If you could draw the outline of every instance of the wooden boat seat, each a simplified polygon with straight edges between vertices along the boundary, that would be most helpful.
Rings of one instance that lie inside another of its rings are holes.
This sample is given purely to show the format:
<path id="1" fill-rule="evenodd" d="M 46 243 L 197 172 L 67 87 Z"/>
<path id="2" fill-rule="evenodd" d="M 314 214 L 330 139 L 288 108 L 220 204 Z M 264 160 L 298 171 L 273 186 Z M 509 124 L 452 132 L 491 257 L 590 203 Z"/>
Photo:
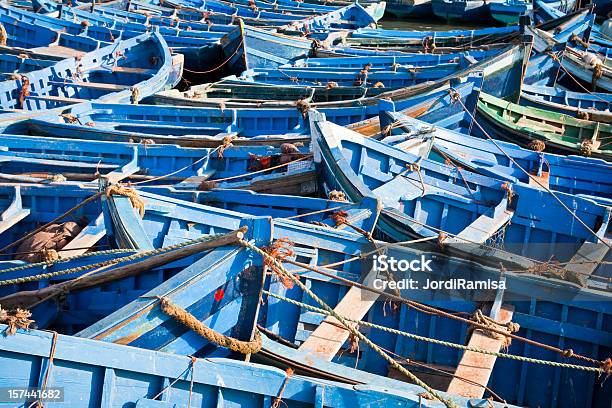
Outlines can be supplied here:
<path id="1" fill-rule="evenodd" d="M 63 103 L 68 104 L 79 103 L 88 101 L 89 100 L 78 98 L 73 98 L 57 96 L 34 95 L 28 95 L 27 98 L 28 99 L 40 100 L 45 101 Z"/>
<path id="2" fill-rule="evenodd" d="M 142 74 L 153 75 L 158 71 L 155 69 L 140 68 L 132 67 L 125 67 L 115 66 L 112 68 L 112 72 L 121 73 Z"/>
<path id="3" fill-rule="evenodd" d="M 505 198 L 495 207 L 491 208 L 485 213 L 481 215 L 467 227 L 453 238 L 446 239 L 443 243 L 450 243 L 471 242 L 484 243 L 501 229 L 505 225 L 510 222 L 515 212 L 507 208 L 507 201 Z"/>
<path id="4" fill-rule="evenodd" d="M 31 49 L 31 51 L 44 54 L 49 54 L 55 56 L 60 56 L 66 58 L 74 57 L 75 58 L 80 58 L 86 54 L 85 52 L 76 50 L 72 48 L 56 45 L 51 45 L 44 47 L 38 47 Z"/>
<path id="5" fill-rule="evenodd" d="M 196 188 L 204 181 L 206 181 L 213 177 L 216 172 L 215 168 L 206 171 L 201 175 L 197 176 L 193 176 L 185 179 L 176 185 L 177 189 L 188 187 L 189 188 Z"/>
<path id="6" fill-rule="evenodd" d="M 23 207 L 20 191 L 20 187 L 16 185 L 15 190 L 15 195 L 10 205 L 0 215 L 0 233 L 3 233 L 18 223 L 30 214 L 30 209 Z"/>
<path id="7" fill-rule="evenodd" d="M 526 117 L 522 117 L 516 121 L 516 126 L 521 126 L 527 128 L 531 130 L 536 130 L 555 133 L 560 134 L 564 134 L 565 131 L 563 126 L 561 127 L 555 126 L 550 124 L 532 120 Z"/>
<path id="8" fill-rule="evenodd" d="M 106 83 L 100 83 L 80 81 L 73 81 L 69 82 L 59 81 L 49 81 L 50 84 L 62 86 L 70 86 L 88 88 L 103 90 L 115 91 L 119 91 L 131 89 L 131 86 L 114 84 Z"/>
<path id="9" fill-rule="evenodd" d="M 447 389 L 447 392 L 469 398 L 482 398 L 486 389 L 478 384 L 488 384 L 492 373 L 497 357 L 493 355 L 489 355 L 470 351 L 465 351 L 459 363 L 455 372 L 455 376 L 451 381 Z M 504 338 L 500 336 L 495 338 L 479 330 L 475 330 L 470 337 L 468 347 L 488 350 L 494 352 L 499 352 L 504 344 Z M 503 305 L 497 317 L 496 321 L 503 325 L 511 321 L 514 310 L 513 306 Z M 461 380 L 462 378 L 469 379 L 470 383 Z"/>
<path id="10" fill-rule="evenodd" d="M 80 255 L 86 252 L 106 235 L 103 213 L 101 213 L 93 220 L 72 240 L 59 252 L 61 258 L 68 258 L 74 256 Z"/>
<path id="11" fill-rule="evenodd" d="M 610 250 L 607 245 L 599 241 L 600 242 L 584 242 L 568 263 L 566 264 L 565 269 L 570 272 L 574 272 L 582 284 L 585 284 L 587 279 L 599 268 L 601 262 L 605 260 Z M 608 234 L 603 238 L 608 244 L 612 243 L 612 236 Z"/>
<path id="12" fill-rule="evenodd" d="M 316 355 L 330 362 L 340 350 L 342 346 L 349 338 L 349 331 L 341 326 L 340 322 L 329 315 L 312 333 L 300 346 L 297 350 L 307 353 L 311 353 Z M 335 312 L 342 316 L 355 320 L 361 320 L 369 311 L 375 303 L 379 296 L 378 294 L 353 286 L 349 290 L 334 309 Z M 378 276 L 378 272 L 374 268 L 366 275 L 365 284 L 372 281 Z"/>

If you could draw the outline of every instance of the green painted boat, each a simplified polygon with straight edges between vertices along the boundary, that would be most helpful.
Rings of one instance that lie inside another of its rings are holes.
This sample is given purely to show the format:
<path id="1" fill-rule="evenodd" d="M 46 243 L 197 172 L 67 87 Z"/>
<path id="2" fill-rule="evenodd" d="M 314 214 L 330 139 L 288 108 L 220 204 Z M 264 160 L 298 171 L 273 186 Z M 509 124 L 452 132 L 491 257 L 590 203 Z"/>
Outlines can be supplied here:
<path id="1" fill-rule="evenodd" d="M 487 94 L 482 92 L 479 97 L 477 120 L 488 134 L 494 138 L 508 140 L 538 150 L 544 147 L 546 152 L 565 154 L 577 154 L 612 160 L 612 125 L 585 119 L 578 119 L 568 115 L 536 108 L 521 106 Z M 482 131 L 476 126 L 473 131 L 483 137 Z M 542 141 L 543 145 L 535 141 Z"/>

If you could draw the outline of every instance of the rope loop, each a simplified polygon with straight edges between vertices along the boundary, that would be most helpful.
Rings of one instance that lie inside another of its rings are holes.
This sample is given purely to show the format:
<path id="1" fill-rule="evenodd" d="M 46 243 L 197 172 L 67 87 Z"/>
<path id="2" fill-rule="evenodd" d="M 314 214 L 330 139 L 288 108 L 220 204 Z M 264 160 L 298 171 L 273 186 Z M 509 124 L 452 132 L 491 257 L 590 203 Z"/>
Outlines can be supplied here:
<path id="1" fill-rule="evenodd" d="M 276 274 L 278 278 L 287 289 L 291 289 L 294 285 L 291 279 L 286 275 L 290 272 L 286 272 L 280 263 L 287 258 L 296 255 L 292 248 L 294 244 L 288 238 L 281 238 L 274 241 L 271 245 L 261 248 L 266 255 L 264 258 L 264 265 Z"/>
<path id="2" fill-rule="evenodd" d="M 259 331 L 255 331 L 254 339 L 250 341 L 242 341 L 225 335 L 214 330 L 203 323 L 196 318 L 189 312 L 175 304 L 165 297 L 160 297 L 160 307 L 161 311 L 206 339 L 210 342 L 233 351 L 246 355 L 258 353 L 262 347 L 262 340 Z"/>

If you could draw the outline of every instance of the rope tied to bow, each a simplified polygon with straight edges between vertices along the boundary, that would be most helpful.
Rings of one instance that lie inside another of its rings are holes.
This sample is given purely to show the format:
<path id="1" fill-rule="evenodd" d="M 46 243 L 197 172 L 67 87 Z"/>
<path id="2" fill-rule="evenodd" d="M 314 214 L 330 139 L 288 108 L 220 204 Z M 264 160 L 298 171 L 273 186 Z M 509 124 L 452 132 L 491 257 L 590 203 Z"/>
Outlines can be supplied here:
<path id="1" fill-rule="evenodd" d="M 65 121 L 66 119 L 67 123 L 72 124 L 78 123 L 80 122 L 78 118 L 75 115 L 71 114 L 62 114 L 61 116 Z"/>
<path id="2" fill-rule="evenodd" d="M 477 309 L 473 315 L 472 320 L 482 325 L 489 327 L 499 327 L 504 328 L 510 333 L 514 333 L 520 331 L 520 324 L 513 322 L 509 322 L 505 324 L 501 324 L 496 321 L 490 317 L 483 314 L 481 310 Z M 512 340 L 510 337 L 501 335 L 501 334 L 484 329 L 480 328 L 476 329 L 472 327 L 472 332 L 477 330 L 492 338 L 500 340 L 502 339 L 504 340 L 503 347 L 507 349 L 510 345 Z"/>
<path id="3" fill-rule="evenodd" d="M 583 139 L 580 145 L 580 154 L 586 157 L 590 157 L 592 155 L 592 151 L 594 146 L 592 140 L 588 139 Z"/>
<path id="4" fill-rule="evenodd" d="M 508 201 L 508 205 L 511 204 L 514 196 L 514 194 L 511 183 L 507 182 L 502 183 L 501 188 L 507 192 Z"/>
<path id="5" fill-rule="evenodd" d="M 272 243 L 271 245 L 261 248 L 268 256 L 264 257 L 264 265 L 270 269 L 287 289 L 291 289 L 294 285 L 291 279 L 286 274 L 288 273 L 279 268 L 279 264 L 287 258 L 296 255 L 292 248 L 294 244 L 286 238 L 280 238 Z"/>
<path id="6" fill-rule="evenodd" d="M 588 112 L 580 110 L 579 109 L 576 113 L 577 118 L 579 119 L 586 120 L 590 120 L 590 115 Z"/>
<path id="7" fill-rule="evenodd" d="M 596 87 L 597 80 L 598 80 L 602 77 L 603 73 L 603 66 L 601 63 L 597 63 L 599 64 L 594 65 L 593 69 L 592 82 L 592 88 L 595 89 Z"/>
<path id="8" fill-rule="evenodd" d="M 6 46 L 7 44 L 8 35 L 6 30 L 3 24 L 0 23 L 0 45 L 2 46 Z"/>
<path id="9" fill-rule="evenodd" d="M 343 202 L 348 202 L 348 200 L 344 192 L 342 191 L 337 190 L 333 190 L 329 192 L 328 196 L 329 200 Z"/>
<path id="10" fill-rule="evenodd" d="M 229 135 L 224 137 L 223 136 L 222 143 L 218 148 L 217 153 L 217 157 L 219 158 L 223 158 L 223 154 L 226 149 L 234 145 L 232 143 L 234 139 L 234 137 Z"/>
<path id="11" fill-rule="evenodd" d="M 302 114 L 303 118 L 306 118 L 308 113 L 309 108 L 310 110 L 310 105 L 305 99 L 301 99 L 296 102 L 296 106 L 298 110 Z"/>
<path id="12" fill-rule="evenodd" d="M 590 44 L 574 34 L 573 33 L 570 39 L 572 39 L 570 40 L 576 42 L 582 45 L 583 47 L 588 48 L 590 47 Z"/>
<path id="13" fill-rule="evenodd" d="M 109 199 L 113 195 L 119 195 L 124 196 L 128 198 L 132 207 L 138 211 L 141 217 L 144 217 L 145 211 L 145 204 L 138 194 L 134 189 L 127 187 L 119 185 L 112 185 L 107 188 L 106 195 Z"/>
<path id="14" fill-rule="evenodd" d="M 22 74 L 21 78 L 22 84 L 18 100 L 20 105 L 20 108 L 24 108 L 25 99 L 30 95 L 30 81 L 28 77 Z"/>
<path id="15" fill-rule="evenodd" d="M 138 104 L 140 96 L 140 89 L 137 87 L 132 87 L 131 90 L 131 96 L 130 98 L 131 104 Z"/>
<path id="16" fill-rule="evenodd" d="M 32 313 L 28 310 L 18 308 L 14 311 L 10 311 L 3 309 L 0 305 L 0 323 L 6 324 L 8 326 L 4 333 L 6 335 L 12 335 L 16 333 L 18 329 L 28 330 L 30 326 L 35 321 L 30 319 Z"/>
<path id="17" fill-rule="evenodd" d="M 537 152 L 541 152 L 545 150 L 546 147 L 545 142 L 536 139 L 529 142 L 528 147 L 529 149 Z"/>
<path id="18" fill-rule="evenodd" d="M 348 212 L 344 210 L 338 210 L 340 211 L 333 212 L 330 216 L 330 217 L 333 221 L 335 224 L 335 226 L 343 225 L 344 224 L 348 224 Z"/>
<path id="19" fill-rule="evenodd" d="M 203 323 L 190 313 L 172 302 L 166 297 L 160 297 L 160 308 L 163 313 L 171 317 L 210 342 L 222 347 L 245 355 L 258 353 L 262 347 L 262 342 L 260 332 L 256 330 L 252 341 L 242 341 L 225 335 L 214 330 Z"/>

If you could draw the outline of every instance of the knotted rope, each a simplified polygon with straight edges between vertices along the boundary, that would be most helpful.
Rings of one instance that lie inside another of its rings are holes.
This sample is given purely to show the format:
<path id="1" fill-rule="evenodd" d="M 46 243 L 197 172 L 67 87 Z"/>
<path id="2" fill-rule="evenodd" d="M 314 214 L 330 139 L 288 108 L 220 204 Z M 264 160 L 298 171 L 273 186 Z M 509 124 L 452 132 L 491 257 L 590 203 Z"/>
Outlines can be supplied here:
<path id="1" fill-rule="evenodd" d="M 35 321 L 30 319 L 32 315 L 30 311 L 18 308 L 13 311 L 8 311 L 4 309 L 0 306 L 0 323 L 6 324 L 8 326 L 4 333 L 6 335 L 11 335 L 15 334 L 18 329 L 23 329 L 28 330 L 30 326 Z"/>
<path id="2" fill-rule="evenodd" d="M 141 217 L 144 217 L 145 209 L 145 204 L 136 191 L 133 189 L 119 185 L 112 185 L 107 188 L 106 193 L 106 197 L 110 198 L 113 195 L 119 195 L 124 196 L 129 198 L 131 206 L 138 211 Z"/>
<path id="3" fill-rule="evenodd" d="M 140 93 L 140 89 L 137 87 L 132 87 L 131 90 L 131 96 L 130 101 L 131 99 L 131 104 L 137 104 L 139 103 Z"/>
<path id="4" fill-rule="evenodd" d="M 272 243 L 272 244 L 261 249 L 268 255 L 264 259 L 264 265 L 276 274 L 281 283 L 288 289 L 290 289 L 294 287 L 292 280 L 288 278 L 283 270 L 278 267 L 278 262 L 282 262 L 287 258 L 296 255 L 292 248 L 294 244 L 286 238 L 280 238 Z"/>
<path id="5" fill-rule="evenodd" d="M 482 325 L 489 327 L 497 327 L 506 329 L 510 333 L 514 333 L 520 331 L 520 324 L 513 322 L 509 322 L 505 324 L 501 324 L 496 321 L 490 317 L 483 314 L 481 310 L 477 309 L 472 316 L 472 320 Z M 488 330 L 471 326 L 472 332 L 477 330 L 492 338 L 497 339 L 504 339 L 503 348 L 506 349 L 510 346 L 512 340 L 510 337 L 499 334 L 499 332 L 495 332 Z"/>
<path id="6" fill-rule="evenodd" d="M 30 95 L 30 91 L 29 89 L 30 85 L 30 81 L 28 77 L 24 75 L 21 76 L 22 85 L 19 96 L 18 100 L 20 105 L 20 108 L 24 108 L 25 99 Z"/>
<path id="7" fill-rule="evenodd" d="M 337 190 L 333 190 L 329 192 L 328 197 L 330 200 L 335 201 L 344 202 L 348 202 L 348 200 L 344 192 L 342 191 Z"/>
<path id="8" fill-rule="evenodd" d="M 589 139 L 583 139 L 580 145 L 580 154 L 586 157 L 590 157 L 592 154 L 593 147 L 593 142 Z"/>
<path id="9" fill-rule="evenodd" d="M 0 24 L 0 45 L 2 46 L 6 46 L 8 37 L 7 32 L 3 24 Z"/>
<path id="10" fill-rule="evenodd" d="M 540 140 L 535 139 L 530 142 L 529 141 L 528 148 L 530 149 L 537 152 L 541 152 L 545 150 L 546 146 L 544 142 Z"/>
<path id="11" fill-rule="evenodd" d="M 501 188 L 507 192 L 508 200 L 508 204 L 509 206 L 512 202 L 514 195 L 514 194 L 511 183 L 507 181 L 503 183 L 502 182 Z"/>
<path id="12" fill-rule="evenodd" d="M 255 331 L 254 339 L 250 341 L 241 341 L 218 332 L 209 327 L 200 321 L 187 311 L 173 303 L 168 298 L 160 297 L 160 310 L 164 313 L 190 329 L 210 342 L 222 347 L 245 355 L 258 353 L 262 347 L 262 341 L 259 331 Z"/>

